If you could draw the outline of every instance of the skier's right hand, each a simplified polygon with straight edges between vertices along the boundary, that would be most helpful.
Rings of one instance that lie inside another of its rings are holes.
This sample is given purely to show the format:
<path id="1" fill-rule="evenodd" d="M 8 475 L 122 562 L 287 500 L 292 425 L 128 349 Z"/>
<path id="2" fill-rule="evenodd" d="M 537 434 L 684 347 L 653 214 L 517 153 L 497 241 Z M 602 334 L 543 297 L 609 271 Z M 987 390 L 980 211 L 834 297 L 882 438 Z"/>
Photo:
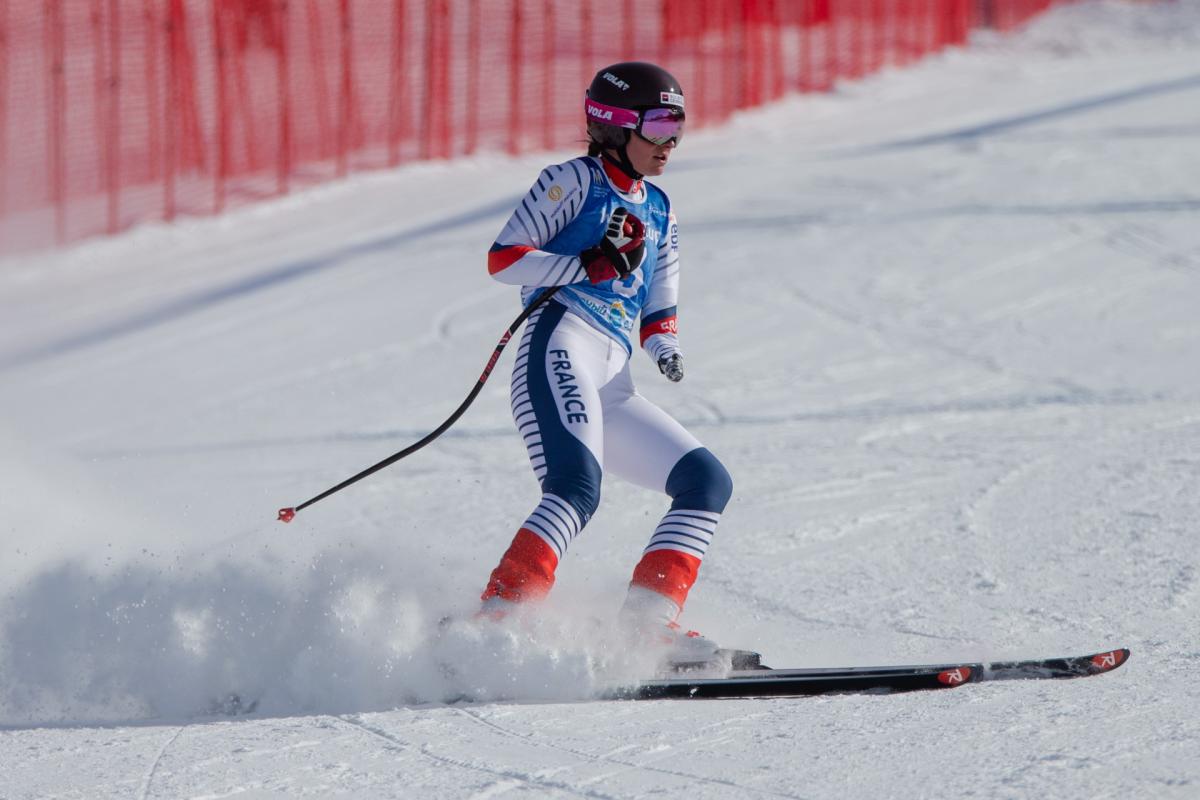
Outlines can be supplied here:
<path id="1" fill-rule="evenodd" d="M 640 267 L 645 257 L 645 227 L 642 221 L 623 207 L 618 207 L 611 214 L 605 235 L 598 244 L 579 254 L 591 283 L 596 284 L 612 279 L 625 278 Z"/>

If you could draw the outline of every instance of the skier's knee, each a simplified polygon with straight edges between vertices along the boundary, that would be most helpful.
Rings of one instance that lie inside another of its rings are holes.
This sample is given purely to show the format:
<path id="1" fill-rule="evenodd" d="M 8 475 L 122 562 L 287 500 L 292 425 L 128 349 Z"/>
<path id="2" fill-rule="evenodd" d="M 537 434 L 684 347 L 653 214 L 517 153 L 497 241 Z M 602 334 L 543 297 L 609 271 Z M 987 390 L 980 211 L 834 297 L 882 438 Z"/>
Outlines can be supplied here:
<path id="1" fill-rule="evenodd" d="M 708 449 L 700 447 L 684 455 L 672 469 L 666 484 L 666 492 L 673 498 L 672 509 L 689 509 L 722 513 L 732 494 L 733 485 L 731 476 L 722 464 Z"/>
<path id="2" fill-rule="evenodd" d="M 586 469 L 561 477 L 549 476 L 543 481 L 542 488 L 544 493 L 555 495 L 569 504 L 578 514 L 582 525 L 586 525 L 598 507 L 600 501 L 601 473 L 598 468 L 594 470 Z"/>

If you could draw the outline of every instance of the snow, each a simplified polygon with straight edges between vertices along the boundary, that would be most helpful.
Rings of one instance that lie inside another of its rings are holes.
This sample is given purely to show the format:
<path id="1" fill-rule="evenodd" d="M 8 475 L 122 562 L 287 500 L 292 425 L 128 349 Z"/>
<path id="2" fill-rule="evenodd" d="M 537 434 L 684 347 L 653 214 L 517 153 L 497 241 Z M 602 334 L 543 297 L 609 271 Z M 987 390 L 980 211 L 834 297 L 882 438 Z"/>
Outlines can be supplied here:
<path id="1" fill-rule="evenodd" d="M 744 701 L 592 702 L 588 693 L 643 669 L 596 625 L 613 616 L 630 569 L 664 507 L 662 497 L 610 480 L 600 511 L 565 561 L 545 614 L 498 628 L 437 620 L 471 611 L 484 579 L 537 495 L 506 399 L 509 352 L 471 411 L 436 444 L 280 525 L 274 515 L 426 434 L 462 400 L 518 306 L 512 290 L 486 279 L 483 252 L 541 165 L 572 153 L 424 164 L 356 178 L 215 219 L 185 221 L 0 265 L 0 793 L 8 798 L 207 797 L 694 797 L 1200 796 L 1199 551 L 1200 455 L 1200 4 L 1089 3 L 1058 9 L 1012 37 L 978 36 L 972 49 L 737 117 L 721 129 L 690 134 L 662 182 L 679 209 L 686 265 L 680 318 L 688 378 L 671 386 L 640 353 L 633 364 L 641 391 L 683 420 L 731 468 L 736 490 L 683 621 L 727 645 L 755 647 L 775 666 L 823 666 L 1064 655 L 1130 646 L 1132 660 L 1114 674 L 1078 681 L 980 684 L 938 693 Z M 213 714 L 234 693 L 257 706 L 245 716 Z"/>

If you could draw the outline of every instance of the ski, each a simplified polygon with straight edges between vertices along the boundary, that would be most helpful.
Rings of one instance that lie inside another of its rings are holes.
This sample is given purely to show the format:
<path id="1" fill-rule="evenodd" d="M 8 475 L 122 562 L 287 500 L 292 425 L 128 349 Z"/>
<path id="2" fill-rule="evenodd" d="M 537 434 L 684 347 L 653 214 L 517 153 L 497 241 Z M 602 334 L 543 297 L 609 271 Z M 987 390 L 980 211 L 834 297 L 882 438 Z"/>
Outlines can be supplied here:
<path id="1" fill-rule="evenodd" d="M 982 681 L 1037 679 L 1066 679 L 1101 674 L 1117 669 L 1129 659 L 1130 651 L 1124 647 L 1113 650 L 1084 656 L 1000 662 L 971 662 L 931 665 L 798 669 L 774 669 L 760 666 L 752 669 L 735 669 L 720 677 L 699 669 L 691 676 L 685 668 L 680 675 L 647 681 L 617 692 L 612 696 L 628 699 L 772 697 L 802 696 L 843 693 L 890 693 L 949 688 Z"/>

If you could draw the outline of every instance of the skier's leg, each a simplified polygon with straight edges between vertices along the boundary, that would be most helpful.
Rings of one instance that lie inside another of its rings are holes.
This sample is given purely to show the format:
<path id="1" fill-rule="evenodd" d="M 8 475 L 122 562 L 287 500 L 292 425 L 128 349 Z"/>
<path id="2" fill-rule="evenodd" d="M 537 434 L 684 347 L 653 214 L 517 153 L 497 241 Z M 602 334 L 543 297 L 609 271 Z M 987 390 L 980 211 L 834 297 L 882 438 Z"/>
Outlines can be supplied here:
<path id="1" fill-rule="evenodd" d="M 556 567 L 573 539 L 587 523 L 599 503 L 603 456 L 603 416 L 598 392 L 605 379 L 606 361 L 610 349 L 607 338 L 553 301 L 529 319 L 515 360 L 512 384 L 512 408 L 517 427 L 525 441 L 531 464 L 543 490 L 540 502 L 523 523 L 483 591 L 484 611 L 489 612 L 508 603 L 541 599 L 552 589 Z"/>
<path id="2" fill-rule="evenodd" d="M 621 382 L 615 381 L 602 393 L 611 400 L 606 405 L 605 447 L 609 471 L 642 486 L 666 492 L 672 499 L 671 507 L 657 526 L 634 571 L 623 614 L 632 613 L 644 619 L 672 623 L 685 602 L 732 491 L 732 480 L 721 462 L 671 416 Z M 623 396 L 612 398 L 619 391 Z"/>
<path id="3" fill-rule="evenodd" d="M 697 579 L 700 566 L 732 491 L 732 481 L 724 467 L 708 449 L 700 447 L 683 455 L 669 473 L 665 487 L 672 500 L 671 506 L 656 528 L 634 571 L 625 606 L 643 616 L 673 622 L 685 604 L 689 591 Z"/>

